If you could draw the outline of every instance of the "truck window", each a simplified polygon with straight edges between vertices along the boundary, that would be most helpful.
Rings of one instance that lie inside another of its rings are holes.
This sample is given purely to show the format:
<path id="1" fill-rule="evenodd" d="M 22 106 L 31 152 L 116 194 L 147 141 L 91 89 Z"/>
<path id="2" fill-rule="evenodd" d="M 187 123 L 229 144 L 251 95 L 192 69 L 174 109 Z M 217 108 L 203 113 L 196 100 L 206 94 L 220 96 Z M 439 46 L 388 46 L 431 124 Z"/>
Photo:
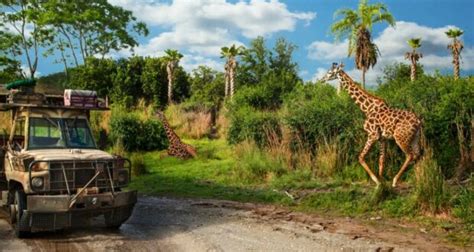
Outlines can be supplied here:
<path id="1" fill-rule="evenodd" d="M 19 150 L 23 148 L 24 147 L 25 131 L 24 133 L 25 119 L 23 118 L 18 118 L 15 124 L 15 128 L 13 140 L 14 148 L 17 150 Z"/>
<path id="2" fill-rule="evenodd" d="M 30 118 L 29 139 L 29 148 L 61 148 L 65 147 L 65 142 L 62 137 L 60 120 L 53 118 Z"/>
<path id="3" fill-rule="evenodd" d="M 88 123 L 86 119 L 55 118 L 51 118 L 30 118 L 29 133 L 29 149 L 52 148 L 96 148 Z"/>
<path id="4" fill-rule="evenodd" d="M 64 119 L 65 129 L 68 147 L 73 148 L 95 148 L 95 144 L 90 131 L 87 121 L 84 119 Z"/>

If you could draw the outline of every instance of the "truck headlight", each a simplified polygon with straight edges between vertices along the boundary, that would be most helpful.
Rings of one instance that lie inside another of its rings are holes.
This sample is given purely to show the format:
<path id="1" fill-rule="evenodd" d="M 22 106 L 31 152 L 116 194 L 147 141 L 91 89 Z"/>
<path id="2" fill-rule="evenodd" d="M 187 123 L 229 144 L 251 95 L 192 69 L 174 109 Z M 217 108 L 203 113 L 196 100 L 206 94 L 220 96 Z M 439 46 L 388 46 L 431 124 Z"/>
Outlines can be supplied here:
<path id="1" fill-rule="evenodd" d="M 42 177 L 34 177 L 33 179 L 32 177 L 31 183 L 34 188 L 42 188 L 44 184 L 44 181 Z"/>
<path id="2" fill-rule="evenodd" d="M 118 180 L 119 184 L 124 184 L 128 183 L 128 172 L 124 171 L 126 172 L 120 172 L 118 175 Z"/>

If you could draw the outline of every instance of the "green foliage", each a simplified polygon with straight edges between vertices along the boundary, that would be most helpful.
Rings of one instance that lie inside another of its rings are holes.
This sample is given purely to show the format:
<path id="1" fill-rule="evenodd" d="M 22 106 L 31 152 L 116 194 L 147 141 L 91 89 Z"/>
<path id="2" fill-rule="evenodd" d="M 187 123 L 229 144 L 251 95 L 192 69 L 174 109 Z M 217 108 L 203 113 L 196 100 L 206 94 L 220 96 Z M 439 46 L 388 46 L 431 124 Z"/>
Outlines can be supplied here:
<path id="1" fill-rule="evenodd" d="M 273 50 L 266 49 L 264 38 L 260 37 L 251 42 L 251 46 L 247 49 L 242 57 L 241 63 L 237 71 L 237 84 L 248 87 L 239 87 L 235 100 L 236 106 L 251 106 L 255 108 L 266 109 L 275 109 L 281 106 L 284 96 L 293 90 L 296 85 L 301 82 L 297 74 L 297 65 L 292 59 L 293 50 L 297 47 L 283 39 L 278 39 Z"/>
<path id="2" fill-rule="evenodd" d="M 469 231 L 474 231 L 474 182 L 471 180 L 468 184 L 459 188 L 458 189 L 456 194 L 453 198 L 453 215 L 456 217 L 461 219 L 466 226 Z"/>
<path id="3" fill-rule="evenodd" d="M 115 61 L 111 59 L 107 59 L 87 58 L 87 64 L 70 70 L 70 75 L 69 86 L 73 88 L 91 90 L 95 90 L 100 97 L 104 97 L 112 92 L 117 66 Z"/>
<path id="4" fill-rule="evenodd" d="M 145 58 L 136 56 L 125 59 L 121 59 L 117 60 L 107 59 L 87 58 L 87 64 L 71 69 L 70 70 L 69 87 L 73 88 L 93 90 L 97 91 L 100 97 L 110 96 L 112 102 L 131 107 L 135 104 L 142 98 L 148 103 L 154 104 L 161 107 L 167 104 L 167 83 L 166 62 L 161 58 Z M 188 75 L 181 67 L 175 68 L 175 83 L 173 86 L 174 100 L 180 102 L 189 97 L 190 93 L 190 87 Z"/>
<path id="5" fill-rule="evenodd" d="M 251 181 L 262 181 L 270 177 L 275 176 L 280 176 L 286 172 L 286 170 L 283 165 L 279 160 L 274 157 L 271 157 L 270 154 L 258 148 L 251 142 L 246 142 L 236 147 L 236 152 L 237 160 L 235 168 L 236 173 L 245 178 Z"/>
<path id="6" fill-rule="evenodd" d="M 189 101 L 193 106 L 202 107 L 206 109 L 217 108 L 222 104 L 224 97 L 224 78 L 223 74 L 211 69 L 211 68 L 204 66 L 200 66 L 193 70 L 191 82 L 191 96 Z"/>
<path id="7" fill-rule="evenodd" d="M 423 210 L 429 211 L 433 213 L 437 213 L 445 207 L 447 197 L 446 192 L 446 188 L 444 178 L 440 168 L 437 163 L 433 158 L 431 150 L 427 150 L 423 158 L 417 163 L 416 168 L 416 186 L 415 197 L 417 205 Z"/>
<path id="8" fill-rule="evenodd" d="M 279 119 L 275 113 L 258 111 L 255 110 L 250 107 L 243 107 L 230 113 L 230 127 L 228 131 L 228 141 L 232 144 L 238 143 L 247 140 L 251 140 L 255 142 L 259 147 L 264 147 L 267 143 L 267 132 L 279 132 L 280 130 Z"/>
<path id="9" fill-rule="evenodd" d="M 147 171 L 144 158 L 144 154 L 143 153 L 135 152 L 130 155 L 130 159 L 132 166 L 132 175 L 137 176 L 143 175 L 147 174 Z"/>
<path id="10" fill-rule="evenodd" d="M 147 151 L 165 149 L 167 146 L 167 138 L 161 123 L 153 119 L 149 119 L 145 121 L 141 121 L 137 114 L 129 113 L 123 113 L 119 114 L 117 113 L 112 116 L 110 123 L 110 135 L 113 142 L 122 142 L 123 146 L 126 151 L 132 151 L 143 150 Z"/>
<path id="11" fill-rule="evenodd" d="M 146 25 L 142 22 L 137 22 L 131 11 L 122 8 L 111 4 L 105 0 L 83 1 L 44 1 L 41 5 L 41 22 L 54 30 L 54 43 L 51 50 L 59 50 L 64 54 L 71 56 L 76 67 L 83 63 L 87 65 L 86 58 L 95 55 L 99 55 L 103 58 L 108 53 L 113 50 L 130 49 L 138 45 L 137 39 L 132 34 L 145 35 L 149 34 Z M 77 53 L 80 53 L 82 60 L 78 57 Z M 62 60 L 67 60 L 65 56 Z"/>

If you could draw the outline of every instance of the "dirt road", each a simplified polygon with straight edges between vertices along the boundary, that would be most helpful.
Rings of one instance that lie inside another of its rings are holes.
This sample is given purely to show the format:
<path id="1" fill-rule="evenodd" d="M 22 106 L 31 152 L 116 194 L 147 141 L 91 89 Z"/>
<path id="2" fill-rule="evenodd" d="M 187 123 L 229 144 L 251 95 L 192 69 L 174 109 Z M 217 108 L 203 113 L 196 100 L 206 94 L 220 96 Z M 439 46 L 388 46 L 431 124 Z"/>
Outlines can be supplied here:
<path id="1" fill-rule="evenodd" d="M 408 234 L 399 234 L 402 239 L 387 239 L 382 235 L 375 235 L 375 239 L 370 237 L 378 231 L 353 223 L 351 219 L 332 220 L 294 213 L 272 207 L 223 201 L 207 201 L 146 197 L 141 197 L 130 220 L 117 231 L 107 230 L 97 223 L 93 228 L 34 234 L 31 238 L 23 240 L 16 239 L 4 215 L 0 220 L 0 250 L 7 251 L 194 251 L 386 251 L 446 250 L 447 248 L 421 241 L 419 237 Z M 392 237 L 388 228 L 388 236 Z"/>

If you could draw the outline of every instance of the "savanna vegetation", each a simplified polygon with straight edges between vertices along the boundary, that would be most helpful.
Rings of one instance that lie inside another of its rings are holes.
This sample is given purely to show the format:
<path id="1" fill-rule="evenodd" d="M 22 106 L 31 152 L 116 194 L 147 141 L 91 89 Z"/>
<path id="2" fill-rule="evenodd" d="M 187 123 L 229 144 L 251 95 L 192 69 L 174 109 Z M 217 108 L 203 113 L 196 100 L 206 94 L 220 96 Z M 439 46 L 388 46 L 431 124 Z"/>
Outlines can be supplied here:
<path id="1" fill-rule="evenodd" d="M 461 30 L 451 30 L 446 33 L 454 41 L 447 47 L 453 55 L 454 75 L 426 74 L 418 61 L 423 56 L 416 50 L 422 46 L 422 37 L 407 41 L 413 50 L 405 55 L 410 64 L 395 63 L 386 67 L 376 89 L 368 92 L 384 99 L 390 106 L 414 111 L 423 121 L 423 157 L 404 175 L 402 185 L 395 190 L 385 186 L 375 188 L 356 158 L 367 140 L 363 129 L 364 115 L 345 92 L 323 82 L 305 81 L 298 76 L 298 64 L 292 59 L 296 46 L 282 37 L 270 46 L 262 36 L 252 40 L 246 48 L 233 45 L 223 47 L 221 53 L 225 61 L 221 72 L 202 65 L 188 73 L 178 64 L 183 54 L 169 49 L 164 57 L 144 57 L 136 56 L 114 60 L 101 57 L 111 50 L 133 47 L 136 43 L 132 34 L 146 34 L 147 28 L 127 12 L 102 1 L 90 11 L 116 11 L 125 26 L 112 26 L 106 31 L 88 29 L 90 20 L 61 16 L 68 8 L 89 9 L 86 3 L 61 2 L 58 12 L 51 13 L 52 6 L 33 2 L 25 8 L 49 18 L 38 19 L 38 36 L 28 37 L 28 47 L 41 42 L 60 52 L 66 71 L 39 78 L 39 86 L 54 89 L 74 88 L 96 90 L 100 96 L 109 96 L 112 110 L 105 113 L 92 113 L 90 121 L 98 141 L 102 147 L 114 153 L 131 157 L 134 176 L 131 186 L 144 194 L 226 199 L 278 204 L 304 211 L 369 218 L 378 216 L 416 221 L 432 232 L 461 244 L 470 244 L 474 226 L 474 184 L 472 177 L 474 162 L 474 77 L 459 75 L 459 59 L 463 46 L 459 38 Z M 383 22 L 394 26 L 394 19 L 384 5 L 361 1 L 358 10 L 342 10 L 337 13 L 343 16 L 331 28 L 338 38 L 348 36 L 350 40 L 349 55 L 355 55 L 356 67 L 362 71 L 362 76 L 377 63 L 378 51 L 370 36 L 372 25 Z M 22 34 L 0 30 L 0 36 L 9 38 L 0 42 L 0 82 L 5 82 L 22 77 L 19 71 L 19 55 L 30 53 L 22 50 Z M 176 132 L 186 142 L 198 148 L 197 159 L 181 160 L 167 156 L 164 151 L 168 143 L 162 124 L 154 115 L 157 109 L 164 110 Z M 392 141 L 388 147 L 384 179 L 388 181 L 395 175 L 404 159 L 403 154 Z M 15 18 L 30 21 L 38 16 L 20 11 L 16 14 L 3 13 L 0 17 L 7 21 Z M 372 168 L 377 170 L 378 150 L 374 149 L 367 159 Z M 34 75 L 37 62 L 30 65 L 30 76 Z M 4 6 L 11 1 L 1 1 Z M 53 30 L 49 24 L 57 24 Z"/>

